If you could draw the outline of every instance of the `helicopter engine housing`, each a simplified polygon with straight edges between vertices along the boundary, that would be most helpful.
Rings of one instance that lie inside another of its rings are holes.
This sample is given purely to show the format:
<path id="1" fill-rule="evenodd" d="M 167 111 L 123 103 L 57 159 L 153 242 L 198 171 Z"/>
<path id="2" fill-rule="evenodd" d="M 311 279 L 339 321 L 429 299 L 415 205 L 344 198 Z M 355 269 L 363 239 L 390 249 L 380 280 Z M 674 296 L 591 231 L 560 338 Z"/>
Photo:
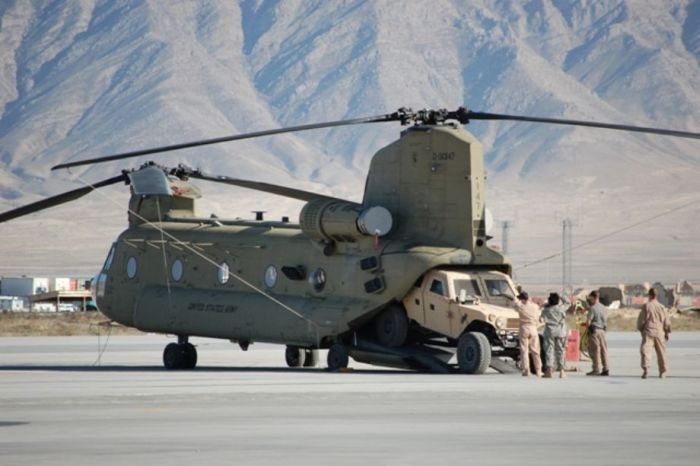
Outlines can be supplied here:
<path id="1" fill-rule="evenodd" d="M 393 225 L 392 215 L 386 208 L 379 206 L 365 207 L 359 204 L 334 200 L 320 199 L 307 202 L 300 213 L 300 225 L 303 232 L 308 236 L 317 240 L 322 240 L 344 242 L 352 242 L 367 236 L 383 236 L 390 232 Z"/>

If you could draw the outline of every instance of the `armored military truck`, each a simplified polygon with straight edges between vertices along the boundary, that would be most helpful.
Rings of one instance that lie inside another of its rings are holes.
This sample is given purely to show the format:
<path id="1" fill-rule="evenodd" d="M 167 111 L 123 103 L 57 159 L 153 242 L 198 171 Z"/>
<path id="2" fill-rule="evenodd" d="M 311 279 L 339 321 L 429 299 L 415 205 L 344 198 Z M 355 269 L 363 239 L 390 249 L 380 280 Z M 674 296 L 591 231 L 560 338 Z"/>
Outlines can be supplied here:
<path id="1" fill-rule="evenodd" d="M 430 270 L 421 276 L 401 300 L 388 305 L 374 320 L 373 335 L 359 334 L 347 345 L 335 345 L 329 349 L 329 369 L 345 368 L 349 356 L 358 361 L 372 364 L 444 372 L 456 371 L 472 374 L 482 374 L 491 365 L 496 363 L 493 358 L 507 357 L 517 361 L 519 357 L 518 337 L 519 317 L 511 305 L 515 299 L 515 289 L 509 275 L 498 271 L 489 270 L 441 267 Z M 456 367 L 451 362 L 456 354 L 457 363 Z"/>
<path id="2" fill-rule="evenodd" d="M 469 373 L 483 373 L 490 365 L 492 355 L 497 356 L 502 355 L 518 358 L 518 331 L 519 321 L 518 314 L 510 306 L 515 298 L 515 291 L 510 276 L 496 271 L 476 271 L 467 273 L 462 270 L 437 269 L 430 272 L 420 279 L 412 290 L 403 300 L 403 305 L 406 310 L 407 318 L 424 328 L 457 343 L 458 370 Z"/>

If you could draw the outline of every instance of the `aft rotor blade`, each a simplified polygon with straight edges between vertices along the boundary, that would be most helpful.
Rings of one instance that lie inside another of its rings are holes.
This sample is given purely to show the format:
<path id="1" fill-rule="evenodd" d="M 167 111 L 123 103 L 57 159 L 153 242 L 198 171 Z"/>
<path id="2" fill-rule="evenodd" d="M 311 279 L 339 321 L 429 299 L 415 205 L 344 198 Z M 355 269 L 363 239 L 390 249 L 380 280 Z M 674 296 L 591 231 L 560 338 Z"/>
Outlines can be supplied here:
<path id="1" fill-rule="evenodd" d="M 94 184 L 66 192 L 11 210 L 0 214 L 0 223 L 1 223 L 26 215 L 75 200 L 87 194 L 96 189 L 114 184 L 129 179 L 123 174 L 118 176 L 104 180 Z"/>
<path id="2" fill-rule="evenodd" d="M 616 124 L 600 122 L 576 120 L 522 116 L 468 111 L 465 115 L 467 120 L 501 120 L 530 122 L 590 127 L 655 134 L 678 137 L 700 139 L 700 133 L 681 131 L 666 129 Z"/>
<path id="3" fill-rule="evenodd" d="M 345 201 L 341 199 L 323 195 L 316 193 L 278 185 L 261 182 L 231 178 L 226 176 L 211 176 L 195 171 L 187 174 L 193 178 L 232 185 L 260 191 L 308 202 L 309 201 L 320 199 L 329 200 L 336 200 Z"/>
<path id="4" fill-rule="evenodd" d="M 311 124 L 274 129 L 241 134 L 169 145 L 100 157 L 64 163 L 54 166 L 51 170 L 66 168 L 90 164 L 94 164 L 159 153 L 220 143 L 286 133 L 333 127 L 380 122 L 397 121 L 402 117 L 397 113 L 383 115 Z"/>

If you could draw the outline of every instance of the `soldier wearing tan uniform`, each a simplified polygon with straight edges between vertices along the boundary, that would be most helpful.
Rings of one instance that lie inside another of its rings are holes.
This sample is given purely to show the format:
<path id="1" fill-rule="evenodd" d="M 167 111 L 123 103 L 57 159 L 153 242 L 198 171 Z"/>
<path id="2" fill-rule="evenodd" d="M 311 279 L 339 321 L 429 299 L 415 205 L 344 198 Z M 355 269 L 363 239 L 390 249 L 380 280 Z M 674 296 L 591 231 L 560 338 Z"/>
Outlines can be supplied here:
<path id="1" fill-rule="evenodd" d="M 523 376 L 528 376 L 530 372 L 529 356 L 532 356 L 536 377 L 542 377 L 539 338 L 537 330 L 540 316 L 539 307 L 534 303 L 530 301 L 527 292 L 521 291 L 518 295 L 514 306 L 520 317 L 519 337 L 520 355 L 521 370 Z"/>
<path id="2" fill-rule="evenodd" d="M 656 291 L 652 288 L 648 293 L 649 300 L 642 308 L 638 317 L 637 324 L 637 329 L 642 333 L 642 342 L 640 347 L 642 374 L 643 379 L 647 378 L 647 372 L 650 366 L 650 356 L 652 345 L 656 351 L 659 370 L 659 378 L 665 378 L 667 371 L 666 346 L 671 330 L 670 320 L 666 308 L 656 300 Z"/>
<path id="3" fill-rule="evenodd" d="M 606 330 L 607 332 L 607 317 L 608 309 L 599 302 L 599 296 L 598 292 L 594 290 L 588 295 L 587 300 L 589 307 L 586 324 L 588 331 L 588 341 L 589 355 L 592 361 L 592 370 L 585 375 L 591 376 L 609 376 L 609 371 L 607 341 Z"/>

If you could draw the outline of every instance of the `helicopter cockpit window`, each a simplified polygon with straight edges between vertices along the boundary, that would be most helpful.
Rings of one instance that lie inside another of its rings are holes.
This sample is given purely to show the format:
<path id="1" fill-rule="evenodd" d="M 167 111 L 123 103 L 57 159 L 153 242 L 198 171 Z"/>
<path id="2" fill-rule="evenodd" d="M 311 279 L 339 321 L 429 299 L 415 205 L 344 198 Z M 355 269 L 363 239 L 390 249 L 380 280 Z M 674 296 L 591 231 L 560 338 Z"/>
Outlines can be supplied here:
<path id="1" fill-rule="evenodd" d="M 137 261 L 136 257 L 132 256 L 128 259 L 126 266 L 126 270 L 127 276 L 129 279 L 133 279 L 136 275 L 137 271 Z"/>
<path id="2" fill-rule="evenodd" d="M 177 259 L 172 263 L 171 270 L 171 276 L 174 281 L 179 281 L 183 278 L 184 270 L 184 265 L 181 259 Z"/>
<path id="3" fill-rule="evenodd" d="M 228 282 L 229 278 L 229 265 L 225 262 L 223 262 L 217 269 L 217 275 L 218 281 L 220 284 L 224 284 Z"/>
<path id="4" fill-rule="evenodd" d="M 321 268 L 317 268 L 310 274 L 309 278 L 309 282 L 314 289 L 314 290 L 318 292 L 322 291 L 325 286 L 326 280 L 326 276 L 325 271 Z"/>
<path id="5" fill-rule="evenodd" d="M 475 296 L 473 297 L 481 296 L 482 294 L 476 279 L 455 279 L 454 282 L 455 293 L 459 296 L 461 295 L 463 289 L 466 296 Z"/>
<path id="6" fill-rule="evenodd" d="M 433 293 L 443 296 L 445 296 L 443 282 L 438 280 L 434 280 L 431 284 L 430 291 Z"/>
<path id="7" fill-rule="evenodd" d="M 485 282 L 488 292 L 489 296 L 503 296 L 512 300 L 514 300 L 514 293 L 508 282 L 506 280 L 498 279 L 486 279 Z"/>
<path id="8" fill-rule="evenodd" d="M 114 258 L 115 252 L 115 244 L 112 244 L 112 245 L 109 252 L 104 264 L 103 269 L 104 271 L 108 271 L 110 268 L 112 264 Z"/>

